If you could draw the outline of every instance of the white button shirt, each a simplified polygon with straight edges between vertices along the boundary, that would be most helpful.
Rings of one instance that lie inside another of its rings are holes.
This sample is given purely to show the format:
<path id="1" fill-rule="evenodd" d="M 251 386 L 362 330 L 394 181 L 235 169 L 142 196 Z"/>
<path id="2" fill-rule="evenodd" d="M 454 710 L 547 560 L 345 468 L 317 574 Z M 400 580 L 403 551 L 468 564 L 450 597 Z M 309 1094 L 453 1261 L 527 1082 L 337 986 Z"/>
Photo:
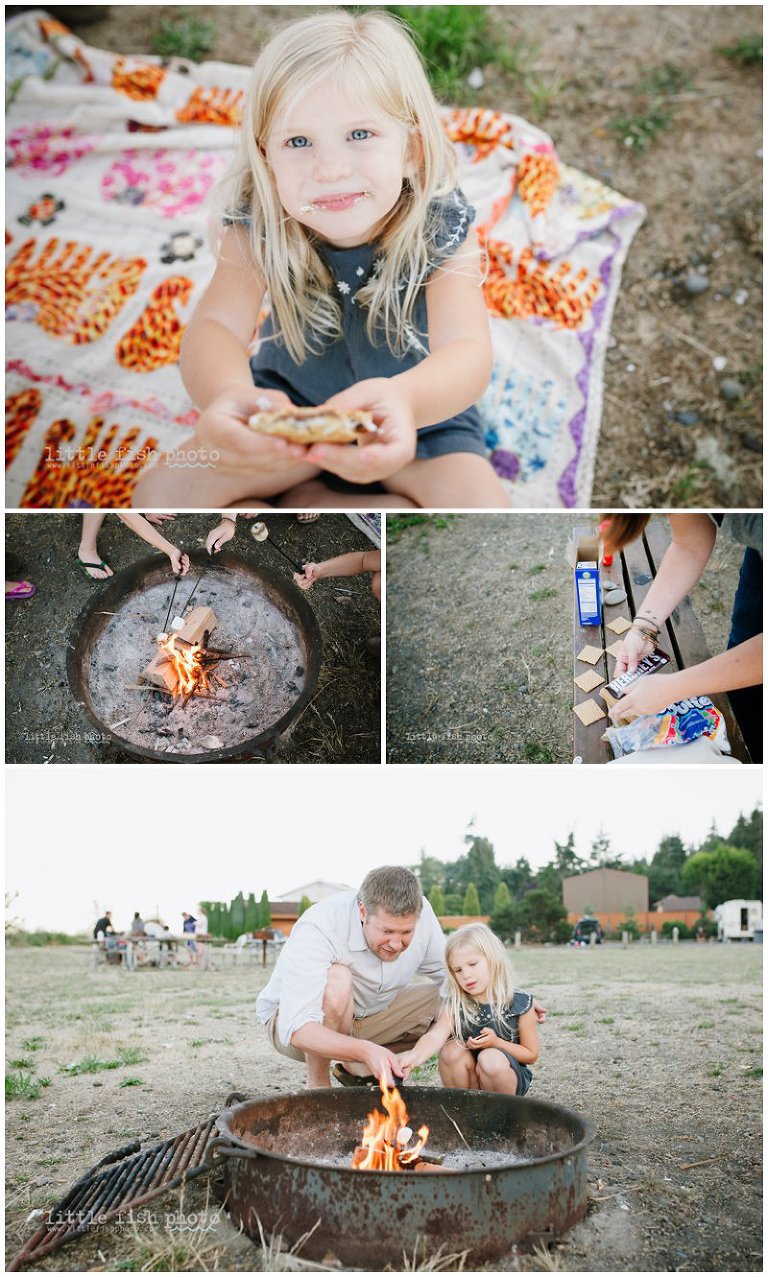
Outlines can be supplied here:
<path id="1" fill-rule="evenodd" d="M 259 1021 L 267 1024 L 280 1009 L 279 1036 L 284 1045 L 288 1045 L 293 1034 L 307 1023 L 323 1021 L 322 1004 L 329 966 L 338 964 L 350 967 L 353 979 L 354 1018 L 359 1019 L 384 1009 L 420 974 L 439 986 L 445 977 L 444 957 L 445 938 L 430 903 L 424 897 L 415 932 L 409 945 L 394 961 L 384 962 L 368 947 L 363 932 L 356 891 L 337 893 L 310 907 L 297 921 L 277 961 L 273 975 L 257 1000 L 256 1010 Z"/>

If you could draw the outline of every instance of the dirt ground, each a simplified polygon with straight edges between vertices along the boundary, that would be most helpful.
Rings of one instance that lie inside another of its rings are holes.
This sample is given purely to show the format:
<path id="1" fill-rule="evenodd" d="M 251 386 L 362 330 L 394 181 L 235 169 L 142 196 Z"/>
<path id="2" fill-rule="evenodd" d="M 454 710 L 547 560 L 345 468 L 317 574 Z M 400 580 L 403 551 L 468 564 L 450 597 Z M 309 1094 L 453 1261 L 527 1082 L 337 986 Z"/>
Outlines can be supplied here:
<path id="1" fill-rule="evenodd" d="M 564 763 L 572 760 L 573 726 L 573 583 L 563 553 L 575 523 L 572 515 L 514 513 L 509 515 L 447 515 L 387 535 L 387 758 L 389 762 Z M 731 611 L 743 550 L 725 536 L 719 536 L 705 575 L 690 595 L 712 653 L 726 648 Z"/>
<path id="2" fill-rule="evenodd" d="M 475 101 L 533 119 L 553 137 L 563 160 L 596 176 L 646 206 L 649 214 L 630 251 L 615 313 L 605 376 L 605 403 L 593 495 L 594 506 L 759 506 L 761 502 L 762 419 L 761 415 L 762 341 L 761 66 L 739 66 L 718 50 L 762 29 L 757 5 L 489 6 L 519 60 L 518 74 L 490 70 Z M 213 21 L 217 38 L 211 59 L 251 63 L 261 42 L 276 26 L 312 10 L 310 6 L 195 6 L 195 15 Z M 88 43 L 126 53 L 147 52 L 149 36 L 176 6 L 108 6 L 105 17 L 79 30 Z M 626 146 L 609 127 L 615 119 L 647 120 L 654 111 L 653 93 L 642 89 L 643 77 L 667 84 L 663 105 L 671 119 L 643 153 Z M 685 288 L 689 274 L 707 278 L 710 285 L 694 295 Z M 736 398 L 724 399 L 725 381 L 737 382 Z"/>
<path id="3" fill-rule="evenodd" d="M 531 1096 L 574 1108 L 598 1127 L 589 1155 L 589 1214 L 548 1252 L 509 1255 L 497 1271 L 761 1271 L 761 948 L 667 943 L 595 948 L 524 948 L 513 955 L 517 983 L 537 994 L 548 1010 Z M 7 1255 L 13 1255 L 35 1226 L 25 1222 L 31 1211 L 54 1203 L 88 1167 L 133 1137 L 150 1142 L 187 1128 L 220 1108 L 231 1089 L 262 1096 L 302 1088 L 303 1067 L 275 1055 L 255 1022 L 254 1001 L 270 969 L 219 964 L 209 971 L 95 969 L 87 949 L 8 950 L 7 1071 L 26 1056 L 29 1073 L 51 1081 L 35 1100 L 13 1099 L 6 1105 Z M 265 1257 L 233 1229 L 203 1183 L 154 1203 L 152 1220 L 103 1228 L 40 1262 L 35 1271 L 262 1270 Z M 93 1074 L 61 1071 L 89 1056 L 108 1061 L 128 1046 L 139 1052 L 141 1062 Z"/>
<path id="4" fill-rule="evenodd" d="M 18 556 L 23 574 L 38 586 L 34 599 L 6 606 L 6 761 L 16 763 L 135 762 L 109 741 L 93 740 L 96 730 L 75 701 L 66 676 L 67 641 L 76 618 L 100 587 L 81 573 L 75 563 L 82 525 L 77 514 L 11 515 L 6 517 L 6 550 Z M 370 589 L 370 575 L 321 581 L 305 595 L 318 620 L 323 644 L 323 659 L 316 694 L 279 749 L 276 763 L 378 763 L 380 759 L 380 657 L 366 652 L 366 639 L 380 633 L 379 606 Z M 300 525 L 291 515 L 263 516 L 276 544 L 296 561 L 319 561 L 355 550 L 372 548 L 371 542 L 343 515 L 324 515 L 312 524 Z M 113 516 L 108 516 L 98 543 L 101 555 L 116 571 L 153 550 Z M 249 536 L 250 520 L 240 518 L 236 539 L 227 546 L 245 561 L 261 564 L 290 580 L 291 566 L 266 543 L 257 543 Z M 165 537 L 185 549 L 199 549 L 216 520 L 210 515 L 185 514 L 163 528 Z M 186 580 L 185 598 L 195 580 L 194 567 Z"/>

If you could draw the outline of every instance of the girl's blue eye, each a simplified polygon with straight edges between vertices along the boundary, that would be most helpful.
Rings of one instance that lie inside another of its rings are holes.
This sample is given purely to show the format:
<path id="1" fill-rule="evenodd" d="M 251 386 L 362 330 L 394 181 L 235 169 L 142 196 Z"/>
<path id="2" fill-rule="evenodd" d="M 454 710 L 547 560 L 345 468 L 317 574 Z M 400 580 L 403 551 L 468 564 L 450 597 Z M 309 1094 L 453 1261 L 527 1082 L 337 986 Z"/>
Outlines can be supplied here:
<path id="1" fill-rule="evenodd" d="M 295 149 L 305 149 L 309 144 L 308 137 L 301 135 L 287 139 L 286 146 Z"/>
<path id="2" fill-rule="evenodd" d="M 360 128 L 352 131 L 350 135 L 353 140 L 364 140 L 372 135 L 370 130 Z"/>

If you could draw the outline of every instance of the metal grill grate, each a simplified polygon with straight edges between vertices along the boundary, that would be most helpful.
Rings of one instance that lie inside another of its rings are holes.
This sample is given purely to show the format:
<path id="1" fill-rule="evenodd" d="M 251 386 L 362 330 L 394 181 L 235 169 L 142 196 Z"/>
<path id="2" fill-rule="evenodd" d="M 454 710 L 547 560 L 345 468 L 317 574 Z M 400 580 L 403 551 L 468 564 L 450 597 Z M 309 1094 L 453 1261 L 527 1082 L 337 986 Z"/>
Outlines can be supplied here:
<path id="1" fill-rule="evenodd" d="M 213 1165 L 209 1155 L 213 1141 L 217 1138 L 214 1116 L 198 1125 L 142 1151 L 138 1140 L 107 1156 L 78 1180 L 62 1200 L 48 1211 L 46 1221 L 29 1240 L 7 1268 L 9 1272 L 17 1271 L 89 1230 L 92 1226 L 106 1224 L 128 1210 L 137 1208 L 185 1182 L 208 1173 Z"/>

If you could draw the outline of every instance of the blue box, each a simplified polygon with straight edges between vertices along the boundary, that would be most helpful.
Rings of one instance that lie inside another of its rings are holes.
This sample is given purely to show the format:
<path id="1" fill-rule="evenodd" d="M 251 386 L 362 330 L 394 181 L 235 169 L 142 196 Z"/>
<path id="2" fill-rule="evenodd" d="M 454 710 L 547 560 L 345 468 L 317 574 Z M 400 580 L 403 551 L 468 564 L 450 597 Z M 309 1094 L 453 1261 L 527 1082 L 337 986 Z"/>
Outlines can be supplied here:
<path id="1" fill-rule="evenodd" d="M 598 562 L 594 560 L 585 560 L 577 562 L 575 570 L 575 577 L 577 608 L 580 626 L 599 626 L 601 621 L 601 588 Z"/>

